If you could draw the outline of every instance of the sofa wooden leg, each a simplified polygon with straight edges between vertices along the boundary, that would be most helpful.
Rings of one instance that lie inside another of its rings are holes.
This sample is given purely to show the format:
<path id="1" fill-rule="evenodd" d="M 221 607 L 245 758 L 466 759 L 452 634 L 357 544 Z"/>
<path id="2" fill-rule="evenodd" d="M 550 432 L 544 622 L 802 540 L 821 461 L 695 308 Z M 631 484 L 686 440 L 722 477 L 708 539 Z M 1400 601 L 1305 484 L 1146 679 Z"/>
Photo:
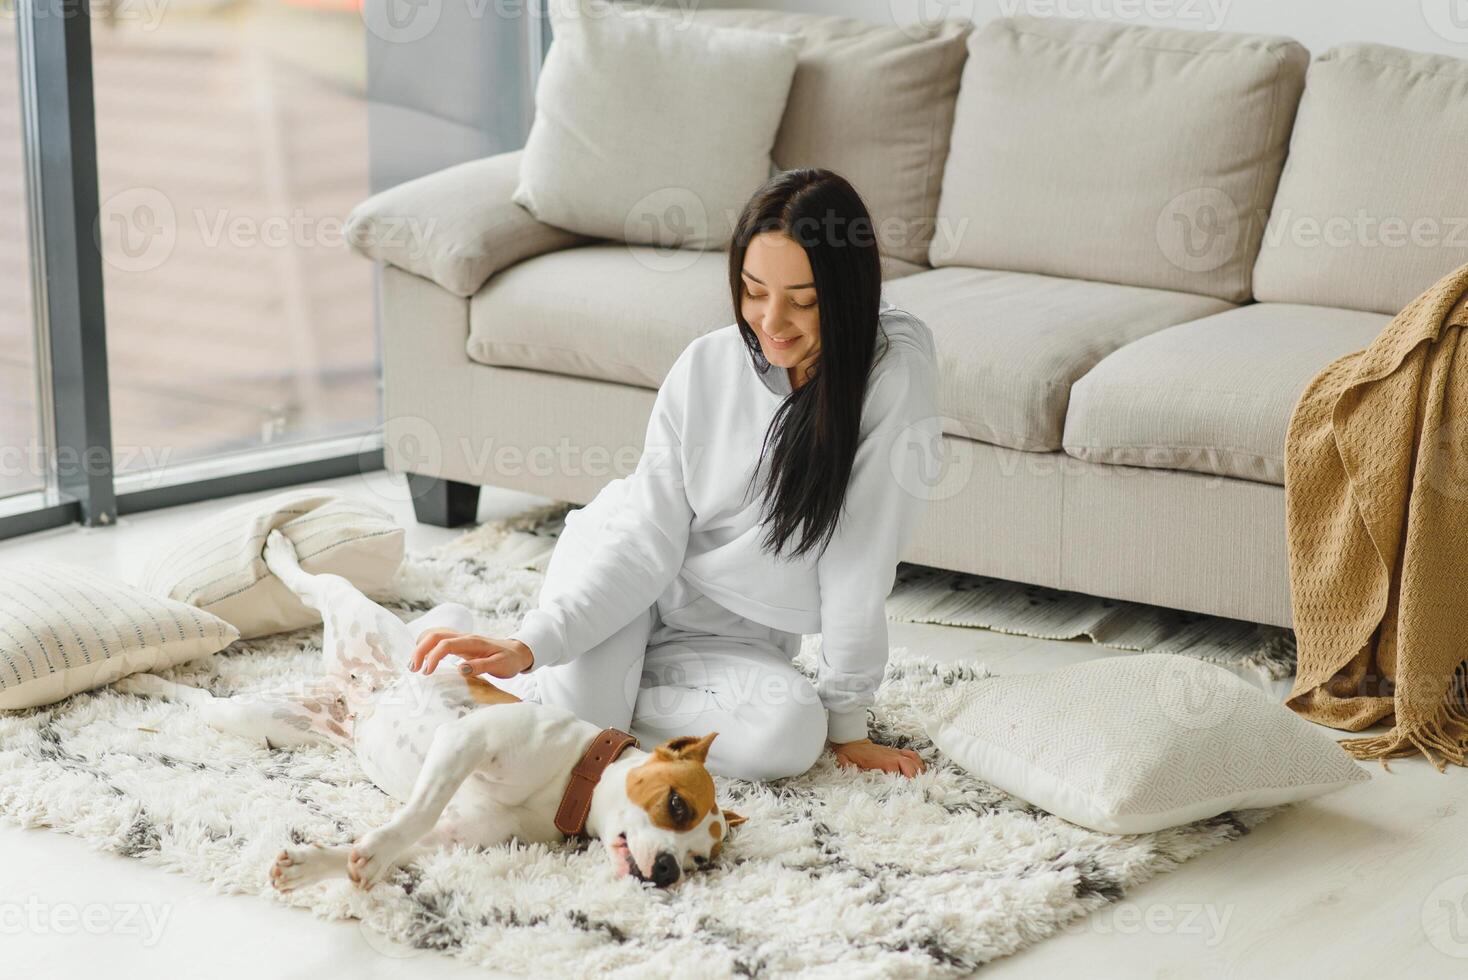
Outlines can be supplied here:
<path id="1" fill-rule="evenodd" d="M 473 523 L 476 519 L 481 488 L 477 485 L 409 473 L 407 477 L 416 516 L 420 523 L 451 528 Z"/>

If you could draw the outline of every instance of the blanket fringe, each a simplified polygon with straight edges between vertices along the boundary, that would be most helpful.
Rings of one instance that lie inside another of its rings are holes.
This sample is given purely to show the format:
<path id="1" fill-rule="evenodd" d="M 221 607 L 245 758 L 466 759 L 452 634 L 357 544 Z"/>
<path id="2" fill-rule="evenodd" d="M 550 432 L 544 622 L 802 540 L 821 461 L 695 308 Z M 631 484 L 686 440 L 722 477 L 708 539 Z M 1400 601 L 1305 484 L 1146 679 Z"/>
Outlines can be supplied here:
<path id="1" fill-rule="evenodd" d="M 1385 769 L 1387 759 L 1422 754 L 1441 772 L 1445 772 L 1447 763 L 1468 768 L 1468 662 L 1459 664 L 1452 683 L 1433 719 L 1411 725 L 1396 724 L 1389 732 L 1375 736 L 1342 740 L 1338 743 L 1356 759 L 1379 759 Z"/>

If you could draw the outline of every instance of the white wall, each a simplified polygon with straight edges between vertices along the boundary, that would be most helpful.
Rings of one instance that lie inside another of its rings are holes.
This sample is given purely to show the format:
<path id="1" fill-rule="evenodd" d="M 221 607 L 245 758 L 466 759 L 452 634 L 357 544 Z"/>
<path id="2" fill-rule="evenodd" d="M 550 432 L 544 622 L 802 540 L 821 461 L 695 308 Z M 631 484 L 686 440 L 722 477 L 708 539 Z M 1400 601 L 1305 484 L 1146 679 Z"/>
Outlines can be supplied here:
<path id="1" fill-rule="evenodd" d="M 1344 41 L 1368 41 L 1468 58 L 1468 0 L 660 0 L 665 4 L 693 5 L 697 7 L 743 7 L 792 10 L 849 16 L 878 22 L 903 24 L 960 15 L 980 22 L 1010 14 L 1086 16 L 1097 19 L 1237 32 L 1279 34 L 1295 38 L 1316 54 Z"/>

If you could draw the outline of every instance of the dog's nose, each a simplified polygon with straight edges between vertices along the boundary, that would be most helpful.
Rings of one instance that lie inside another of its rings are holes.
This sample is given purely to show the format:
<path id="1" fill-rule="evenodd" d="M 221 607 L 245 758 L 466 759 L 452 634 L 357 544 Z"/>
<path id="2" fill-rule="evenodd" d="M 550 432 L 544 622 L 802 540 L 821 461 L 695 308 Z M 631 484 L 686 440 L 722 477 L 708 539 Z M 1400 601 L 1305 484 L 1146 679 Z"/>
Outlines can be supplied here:
<path id="1" fill-rule="evenodd" d="M 680 876 L 680 866 L 673 854 L 664 852 L 657 857 L 652 870 L 651 879 L 657 887 L 666 887 L 677 881 Z"/>

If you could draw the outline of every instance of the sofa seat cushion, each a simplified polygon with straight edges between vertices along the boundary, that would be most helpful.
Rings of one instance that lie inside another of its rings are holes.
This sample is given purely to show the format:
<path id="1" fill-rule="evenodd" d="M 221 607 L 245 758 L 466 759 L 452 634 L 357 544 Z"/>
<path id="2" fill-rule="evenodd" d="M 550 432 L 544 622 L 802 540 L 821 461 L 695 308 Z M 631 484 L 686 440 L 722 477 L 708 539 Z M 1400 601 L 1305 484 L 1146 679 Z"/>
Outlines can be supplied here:
<path id="1" fill-rule="evenodd" d="M 1391 320 L 1385 315 L 1323 307 L 1283 304 L 1254 304 L 1161 331 L 1115 351 L 1073 386 L 1063 445 L 1068 454 L 1088 461 L 1208 473 L 1283 485 L 1283 455 L 1287 426 L 1294 406 L 1310 379 L 1335 359 L 1366 346 Z"/>
<path id="2" fill-rule="evenodd" d="M 940 359 L 939 403 L 947 431 L 992 444 L 1032 451 L 1059 450 L 1071 385 L 1115 349 L 1164 328 L 1230 309 L 1225 301 L 1193 294 L 1028 274 L 953 267 L 920 273 L 887 283 L 884 294 L 889 301 L 925 320 L 934 332 Z"/>
<path id="3" fill-rule="evenodd" d="M 490 280 L 470 302 L 469 358 L 486 365 L 514 367 L 657 388 L 682 350 L 696 337 L 734 322 L 727 272 L 728 253 L 672 250 L 605 243 L 547 254 L 514 266 Z M 882 261 L 884 278 L 889 280 L 917 273 L 922 267 L 886 256 Z"/>
<path id="4" fill-rule="evenodd" d="M 585 246 L 549 254 L 516 265 L 493 278 L 471 299 L 468 356 L 482 364 L 538 370 L 656 388 L 687 344 L 701 335 L 733 322 L 726 253 L 667 250 L 620 244 Z"/>

